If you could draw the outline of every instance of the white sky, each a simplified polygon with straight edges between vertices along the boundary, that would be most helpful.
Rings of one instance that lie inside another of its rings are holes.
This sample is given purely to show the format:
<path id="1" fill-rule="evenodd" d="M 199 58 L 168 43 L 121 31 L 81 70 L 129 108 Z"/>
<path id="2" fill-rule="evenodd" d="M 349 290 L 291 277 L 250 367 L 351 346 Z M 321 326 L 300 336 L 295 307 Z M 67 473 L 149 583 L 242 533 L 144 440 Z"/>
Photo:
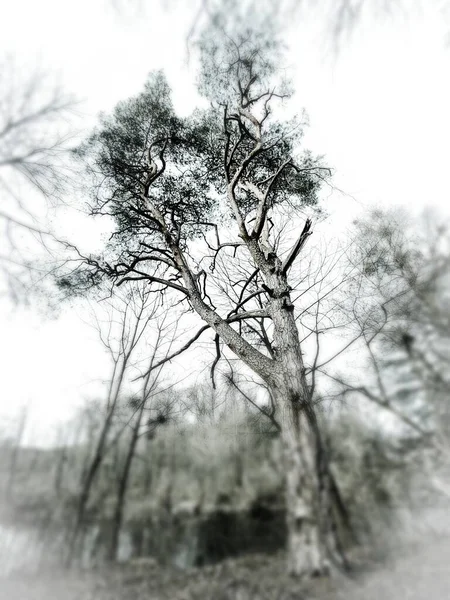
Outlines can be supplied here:
<path id="1" fill-rule="evenodd" d="M 335 184 L 350 196 L 334 194 L 332 199 L 330 229 L 343 227 L 363 206 L 404 204 L 415 212 L 429 205 L 448 207 L 450 195 L 449 160 L 450 120 L 450 49 L 444 44 L 448 27 L 429 1 L 429 8 L 387 21 L 368 21 L 362 24 L 352 39 L 334 59 L 324 53 L 323 24 L 317 16 L 297 22 L 286 37 L 292 46 L 288 65 L 294 77 L 298 109 L 307 108 L 311 125 L 306 141 L 312 149 L 327 156 L 328 163 L 336 169 Z M 98 111 L 108 111 L 120 100 L 140 91 L 149 71 L 158 68 L 164 69 L 173 88 L 176 106 L 187 113 L 195 104 L 195 65 L 186 63 L 186 34 L 194 14 L 181 0 L 173 12 L 164 12 L 155 0 L 147 13 L 122 14 L 114 11 L 106 0 L 79 0 L 75 3 L 56 0 L 4 0 L 0 5 L 0 46 L 2 54 L 12 54 L 25 69 L 40 65 L 59 75 L 66 88 L 83 101 L 80 108 L 85 126 L 93 125 Z M 0 415 L 9 415 L 24 402 L 31 402 L 36 435 L 49 435 L 38 423 L 59 422 L 87 397 L 94 395 L 101 390 L 99 382 L 108 373 L 108 365 L 94 331 L 80 320 L 72 307 L 65 307 L 58 319 L 48 320 L 33 309 L 14 309 L 0 304 L 0 360 L 1 378 Z M 72 215 L 64 223 L 69 232 L 78 221 Z"/>

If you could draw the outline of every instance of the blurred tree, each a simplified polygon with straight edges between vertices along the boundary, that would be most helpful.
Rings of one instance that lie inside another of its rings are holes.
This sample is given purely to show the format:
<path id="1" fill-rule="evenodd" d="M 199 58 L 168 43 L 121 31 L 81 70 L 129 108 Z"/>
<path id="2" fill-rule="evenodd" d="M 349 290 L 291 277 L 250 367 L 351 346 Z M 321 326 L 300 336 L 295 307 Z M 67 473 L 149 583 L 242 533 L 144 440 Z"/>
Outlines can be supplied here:
<path id="1" fill-rule="evenodd" d="M 132 465 L 140 437 L 150 433 L 154 435 L 157 428 L 166 424 L 169 419 L 171 406 L 167 403 L 162 411 L 160 402 L 155 397 L 163 392 L 161 376 L 164 365 L 164 359 L 169 355 L 176 332 L 176 323 L 170 323 L 167 312 L 161 319 L 155 320 L 152 343 L 148 344 L 149 348 L 146 372 L 142 380 L 140 392 L 129 401 L 131 416 L 128 420 L 128 427 L 131 431 L 126 449 L 122 467 L 119 472 L 112 523 L 111 533 L 107 556 L 110 561 L 116 560 L 118 551 L 120 530 L 122 526 L 125 507 L 127 490 L 130 478 Z M 163 361 L 158 369 L 153 370 L 153 364 Z M 151 414 L 145 423 L 146 412 Z M 148 455 L 145 461 L 149 461 Z M 152 415 L 156 411 L 156 416 Z"/>
<path id="2" fill-rule="evenodd" d="M 98 431 L 96 431 L 92 451 L 88 454 L 86 464 L 83 470 L 76 513 L 68 546 L 67 564 L 71 564 L 74 558 L 78 555 L 83 533 L 86 509 L 94 482 L 107 452 L 117 444 L 117 433 L 111 441 L 111 430 L 119 405 L 119 400 L 126 382 L 126 376 L 131 367 L 137 346 L 151 325 L 158 308 L 158 304 L 151 295 L 140 286 L 136 286 L 132 289 L 125 289 L 123 294 L 117 293 L 109 298 L 103 300 L 101 316 L 97 312 L 93 313 L 101 341 L 112 360 L 112 371 L 108 384 L 106 401 Z"/>
<path id="3" fill-rule="evenodd" d="M 405 213 L 376 210 L 368 217 L 355 223 L 355 243 L 351 260 L 362 267 L 346 289 L 347 299 L 340 308 L 351 313 L 353 326 L 359 335 L 361 357 L 365 355 L 364 381 L 360 380 L 357 373 L 340 376 L 330 375 L 341 387 L 341 393 L 362 395 L 378 406 L 392 413 L 403 425 L 404 434 L 434 448 L 441 460 L 448 461 L 450 446 L 449 402 L 450 380 L 448 376 L 450 369 L 450 239 L 448 225 L 437 215 L 425 215 L 414 228 Z"/>
<path id="4" fill-rule="evenodd" d="M 18 466 L 20 451 L 27 425 L 29 414 L 29 405 L 24 405 L 20 411 L 17 420 L 17 429 L 11 442 L 8 474 L 7 481 L 5 488 L 5 493 L 7 501 L 12 501 L 14 494 L 14 483 Z"/>
<path id="5" fill-rule="evenodd" d="M 423 18 L 424 14 L 431 14 L 446 25 L 447 32 L 443 41 L 448 45 L 450 21 L 450 2 L 446 0 L 281 0 L 277 2 L 248 0 L 192 0 L 185 4 L 191 8 L 191 19 L 187 37 L 188 47 L 200 31 L 219 21 L 226 27 L 227 31 L 232 31 L 246 21 L 254 24 L 275 23 L 280 33 L 294 27 L 301 20 L 310 18 L 322 26 L 321 42 L 325 50 L 335 56 L 344 48 L 354 34 L 366 27 L 402 20 L 406 21 L 412 16 Z M 123 14 L 132 14 L 144 18 L 149 15 L 151 4 L 148 0 L 110 0 L 115 9 Z M 168 10 L 175 10 L 179 0 L 161 0 L 161 5 Z"/>
<path id="6" fill-rule="evenodd" d="M 61 201 L 63 192 L 70 178 L 70 172 L 65 157 L 69 141 L 68 128 L 68 116 L 74 104 L 74 100 L 52 83 L 50 76 L 38 71 L 22 77 L 18 65 L 11 59 L 4 59 L 0 67 L 0 81 L 2 90 L 0 100 L 0 196 L 2 204 L 0 211 L 1 242 L 0 265 L 7 291 L 17 301 L 24 301 L 29 284 L 43 275 L 35 263 L 36 244 L 45 246 L 50 256 L 55 250 L 56 238 L 45 222 L 46 212 L 51 205 Z"/>

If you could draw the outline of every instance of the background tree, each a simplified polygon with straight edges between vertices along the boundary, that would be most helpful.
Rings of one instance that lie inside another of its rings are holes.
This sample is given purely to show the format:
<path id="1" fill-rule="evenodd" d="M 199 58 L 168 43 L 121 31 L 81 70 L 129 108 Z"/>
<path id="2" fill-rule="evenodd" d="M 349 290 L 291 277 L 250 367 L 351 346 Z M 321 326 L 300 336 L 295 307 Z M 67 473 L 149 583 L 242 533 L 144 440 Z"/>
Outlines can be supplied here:
<path id="1" fill-rule="evenodd" d="M 18 420 L 10 446 L 10 453 L 8 475 L 4 491 L 7 500 L 9 503 L 13 499 L 14 491 L 14 480 L 16 475 L 18 458 L 20 451 L 20 447 L 23 442 L 24 435 L 26 430 L 29 414 L 29 406 L 25 405 L 22 406 L 18 416 Z"/>
<path id="2" fill-rule="evenodd" d="M 154 435 L 157 428 L 167 423 L 170 410 L 167 405 L 164 410 L 157 406 L 156 396 L 163 391 L 161 377 L 164 364 L 154 371 L 153 365 L 162 360 L 170 353 L 176 330 L 173 324 L 168 321 L 167 314 L 154 325 L 154 338 L 153 343 L 146 344 L 148 356 L 146 363 L 146 374 L 141 380 L 141 389 L 139 393 L 130 399 L 130 406 L 132 413 L 128 426 L 131 431 L 117 483 L 117 490 L 112 523 L 110 544 L 108 550 L 108 559 L 112 561 L 116 560 L 118 551 L 120 530 L 122 526 L 128 485 L 132 466 L 139 440 L 144 435 Z M 149 415 L 146 423 L 145 414 Z M 145 460 L 149 461 L 148 455 Z"/>
<path id="3" fill-rule="evenodd" d="M 76 514 L 73 525 L 69 543 L 67 563 L 70 564 L 78 553 L 79 542 L 82 538 L 86 511 L 92 487 L 106 453 L 114 443 L 110 438 L 112 429 L 119 405 L 119 400 L 127 382 L 126 377 L 131 365 L 138 345 L 144 335 L 156 313 L 158 306 L 149 293 L 138 286 L 131 290 L 125 290 L 121 295 L 117 294 L 113 297 L 103 301 L 103 313 L 107 317 L 100 317 L 94 313 L 100 338 L 112 361 L 112 371 L 108 384 L 106 400 L 106 405 L 103 409 L 103 415 L 92 451 L 89 455 L 82 476 Z"/>
<path id="4" fill-rule="evenodd" d="M 46 217 L 48 209 L 60 202 L 71 175 L 65 156 L 68 148 L 70 126 L 68 123 L 75 101 L 54 83 L 54 77 L 37 70 L 25 76 L 12 57 L 2 60 L 0 80 L 2 87 L 0 102 L 0 195 L 2 202 L 0 213 L 0 226 L 2 230 L 2 247 L 0 253 L 0 266 L 7 289 L 15 300 L 23 300 L 27 286 L 43 277 L 45 266 L 36 264 L 36 244 L 44 247 L 48 257 L 55 254 L 57 238 L 50 230 Z"/>
<path id="5" fill-rule="evenodd" d="M 365 375 L 362 381 L 357 370 L 353 374 L 332 372 L 327 368 L 323 370 L 338 386 L 339 394 L 363 397 L 392 416 L 399 431 L 413 448 L 419 444 L 424 448 L 432 449 L 427 469 L 428 474 L 441 491 L 446 491 L 445 483 L 439 480 L 438 474 L 441 467 L 448 463 L 449 447 L 448 393 L 450 389 L 448 375 L 450 353 L 448 287 L 450 263 L 448 226 L 439 216 L 427 214 L 415 223 L 404 213 L 397 211 L 374 211 L 371 215 L 355 223 L 355 238 L 350 260 L 359 266 L 345 293 L 348 299 L 339 306 L 350 316 Z"/>

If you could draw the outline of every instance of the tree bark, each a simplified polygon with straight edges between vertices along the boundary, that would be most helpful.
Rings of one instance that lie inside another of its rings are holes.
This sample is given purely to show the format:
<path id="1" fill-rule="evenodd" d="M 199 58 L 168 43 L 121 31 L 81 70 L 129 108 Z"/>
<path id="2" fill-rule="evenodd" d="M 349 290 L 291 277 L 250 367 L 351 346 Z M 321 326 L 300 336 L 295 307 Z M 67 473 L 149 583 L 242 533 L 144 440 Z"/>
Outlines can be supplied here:
<path id="1" fill-rule="evenodd" d="M 144 401 L 140 408 L 135 422 L 133 427 L 132 434 L 125 459 L 124 465 L 120 475 L 118 485 L 110 541 L 107 556 L 108 561 L 113 562 L 117 559 L 120 532 L 122 527 L 124 510 L 127 490 L 131 468 L 138 440 L 139 432 L 144 409 Z"/>
<path id="2" fill-rule="evenodd" d="M 17 465 L 19 458 L 24 432 L 27 424 L 28 414 L 28 410 L 25 406 L 20 413 L 17 433 L 11 449 L 9 464 L 7 484 L 5 490 L 6 499 L 11 502 L 14 492 L 14 485 L 17 469 Z"/>
<path id="3" fill-rule="evenodd" d="M 106 442 L 112 419 L 113 413 L 111 410 L 107 415 L 102 425 L 102 429 L 96 445 L 95 452 L 86 472 L 83 476 L 81 485 L 82 487 L 77 506 L 76 515 L 68 545 L 68 553 L 66 561 L 66 567 L 71 566 L 79 548 L 80 536 L 83 529 L 86 509 L 93 483 L 103 460 Z"/>
<path id="4" fill-rule="evenodd" d="M 298 576 L 323 574 L 328 571 L 328 562 L 321 536 L 319 481 L 316 462 L 316 448 L 315 437 L 305 411 L 300 409 L 297 401 L 292 399 L 292 390 L 278 389 L 274 394 L 280 408 L 280 419 L 283 450 L 283 464 L 285 480 L 285 497 L 288 540 L 287 547 L 288 570 L 290 574 Z"/>
<path id="5" fill-rule="evenodd" d="M 338 536 L 333 517 L 328 456 L 321 438 L 313 403 L 312 394 L 306 378 L 298 331 L 286 276 L 276 263 L 266 273 L 266 279 L 272 291 L 272 298 L 269 304 L 269 311 L 274 327 L 274 350 L 278 371 L 276 384 L 271 386 L 274 397 L 279 408 L 279 419 L 283 444 L 288 541 L 288 572 L 297 576 L 315 576 L 328 573 L 332 564 L 343 564 Z"/>
<path id="6" fill-rule="evenodd" d="M 350 520 L 329 464 L 329 456 L 317 426 L 316 416 L 311 405 L 302 407 L 298 400 L 292 400 L 292 385 L 289 390 L 277 390 L 277 399 L 280 409 L 280 419 L 283 448 L 283 463 L 285 479 L 286 511 L 288 539 L 287 548 L 288 570 L 290 574 L 298 576 L 313 576 L 327 574 L 331 568 L 349 570 L 349 565 L 344 549 L 354 538 Z"/>

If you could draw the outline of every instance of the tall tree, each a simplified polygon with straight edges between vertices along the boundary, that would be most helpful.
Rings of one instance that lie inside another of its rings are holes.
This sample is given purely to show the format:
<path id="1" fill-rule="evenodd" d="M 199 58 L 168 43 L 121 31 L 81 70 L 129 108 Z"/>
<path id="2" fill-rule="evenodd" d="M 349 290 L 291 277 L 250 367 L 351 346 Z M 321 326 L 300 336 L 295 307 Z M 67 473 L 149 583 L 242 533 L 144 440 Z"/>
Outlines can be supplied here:
<path id="1" fill-rule="evenodd" d="M 70 536 L 68 546 L 67 564 L 71 564 L 78 551 L 79 545 L 82 540 L 86 511 L 92 488 L 102 463 L 111 445 L 111 432 L 119 401 L 137 346 L 155 316 L 158 306 L 148 292 L 137 286 L 134 290 L 126 290 L 123 295 L 116 294 L 112 299 L 104 300 L 107 318 L 103 322 L 97 317 L 97 326 L 101 340 L 111 358 L 112 370 L 108 384 L 106 398 L 106 405 L 93 450 L 89 456 L 80 483 L 80 490 L 74 522 Z"/>
<path id="2" fill-rule="evenodd" d="M 152 367 L 158 360 L 158 356 L 167 356 L 170 352 L 173 340 L 176 333 L 176 326 L 166 321 L 167 314 L 158 321 L 154 328 L 154 339 L 151 345 L 150 355 L 147 361 L 148 366 L 139 393 L 131 399 L 130 404 L 133 413 L 129 424 L 131 433 L 125 453 L 124 461 L 119 473 L 114 508 L 111 533 L 107 554 L 108 560 L 116 561 L 119 544 L 119 537 L 122 526 L 127 492 L 132 466 L 139 440 L 143 433 L 154 432 L 157 426 L 164 423 L 166 417 L 161 413 L 152 421 L 149 417 L 145 423 L 145 413 L 152 410 L 152 401 L 158 392 L 161 392 L 161 373 L 164 366 L 162 363 L 156 371 Z M 161 350 L 166 346 L 164 352 Z"/>
<path id="3" fill-rule="evenodd" d="M 108 276 L 116 285 L 143 280 L 157 293 L 176 292 L 206 323 L 191 340 L 163 360 L 169 360 L 195 342 L 206 329 L 214 331 L 218 361 L 224 344 L 266 384 L 274 400 L 284 442 L 289 572 L 300 576 L 321 573 L 328 569 L 330 555 L 336 558 L 336 538 L 330 518 L 327 474 L 314 405 L 314 400 L 303 357 L 293 299 L 290 273 L 312 231 L 311 217 L 318 208 L 318 192 L 331 173 L 319 159 L 300 147 L 305 123 L 296 118 L 284 121 L 276 118 L 290 94 L 287 84 L 278 78 L 279 46 L 271 39 L 259 42 L 251 32 L 236 35 L 234 41 L 216 31 L 202 40 L 200 90 L 211 103 L 211 108 L 196 111 L 191 117 L 181 118 L 174 112 L 167 83 L 161 72 L 151 76 L 142 94 L 119 104 L 112 115 L 103 118 L 100 126 L 79 151 L 93 178 L 92 214 L 112 217 L 116 229 L 102 256 L 83 258 L 82 264 L 59 282 L 63 288 L 84 290 Z M 251 328 L 263 331 L 267 341 L 264 346 L 255 343 Z M 302 221 L 295 239 L 286 232 L 298 216 Z"/>

